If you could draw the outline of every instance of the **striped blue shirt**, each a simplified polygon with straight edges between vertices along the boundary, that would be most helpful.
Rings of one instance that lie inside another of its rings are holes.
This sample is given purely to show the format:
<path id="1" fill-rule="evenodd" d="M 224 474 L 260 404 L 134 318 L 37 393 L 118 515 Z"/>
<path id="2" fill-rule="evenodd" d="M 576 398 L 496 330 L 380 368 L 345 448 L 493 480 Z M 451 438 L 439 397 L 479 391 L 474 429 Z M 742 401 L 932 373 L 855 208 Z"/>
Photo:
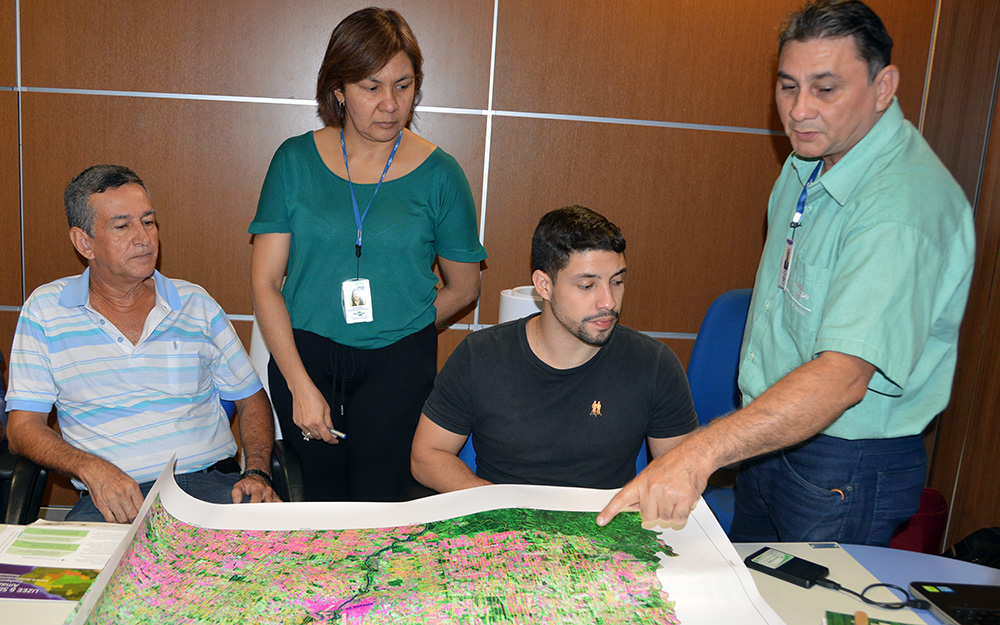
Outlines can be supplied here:
<path id="1" fill-rule="evenodd" d="M 146 320 L 140 340 L 135 345 L 89 304 L 89 269 L 79 276 L 57 280 L 37 288 L 22 307 L 11 352 L 7 409 L 49 413 L 55 404 L 63 437 L 69 444 L 110 461 L 140 483 L 155 479 L 174 453 L 178 458 L 176 472 L 182 474 L 198 470 L 235 454 L 237 447 L 219 399 L 240 400 L 263 388 L 237 335 L 221 307 L 200 286 L 154 273 L 156 301 Z M 82 489 L 84 485 L 75 479 L 73 484 Z"/>

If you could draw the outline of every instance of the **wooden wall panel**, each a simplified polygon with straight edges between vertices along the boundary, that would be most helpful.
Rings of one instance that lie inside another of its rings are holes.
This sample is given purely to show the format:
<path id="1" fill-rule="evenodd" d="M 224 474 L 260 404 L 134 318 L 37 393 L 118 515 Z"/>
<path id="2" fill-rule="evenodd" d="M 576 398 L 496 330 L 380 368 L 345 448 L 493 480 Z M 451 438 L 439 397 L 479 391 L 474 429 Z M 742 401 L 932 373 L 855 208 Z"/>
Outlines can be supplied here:
<path id="1" fill-rule="evenodd" d="M 452 352 L 470 332 L 466 330 L 449 330 L 438 331 L 438 352 L 437 365 L 438 371 L 442 367 Z"/>
<path id="2" fill-rule="evenodd" d="M 779 26 L 786 14 L 804 4 L 799 0 L 733 3 L 729 0 L 692 2 L 573 0 L 503 0 L 499 10 L 495 99 L 496 109 L 781 129 L 773 104 Z M 869 5 L 880 14 L 895 40 L 894 58 L 904 77 L 900 91 L 901 104 L 911 118 L 918 118 L 936 0 L 912 0 L 904 3 L 887 0 L 872 0 Z"/>
<path id="3" fill-rule="evenodd" d="M 0 86 L 16 86 L 16 21 L 15 0 L 0 0 Z"/>
<path id="4" fill-rule="evenodd" d="M 62 202 L 64 187 L 75 174 L 96 162 L 128 165 L 143 178 L 152 197 L 160 230 L 160 269 L 164 274 L 203 284 L 230 313 L 249 313 L 249 234 L 245 231 L 253 215 L 263 176 L 274 150 L 285 137 L 316 126 L 311 107 L 267 106 L 240 103 L 33 93 L 23 95 L 24 177 L 34 183 L 25 187 L 25 268 L 27 291 L 55 278 L 80 272 L 85 265 L 69 244 Z"/>
<path id="5" fill-rule="evenodd" d="M 35 93 L 24 93 L 24 177 L 35 182 L 26 189 L 25 265 L 28 291 L 58 277 L 79 273 L 85 265 L 69 245 L 61 196 L 70 178 L 89 165 L 105 162 L 124 164 L 134 169 L 145 181 L 157 210 L 161 244 L 160 269 L 164 274 L 202 284 L 232 314 L 250 314 L 249 278 L 250 236 L 246 231 L 254 215 L 261 184 L 273 152 L 285 138 L 318 126 L 313 107 L 207 101 Z M 467 167 L 476 195 L 480 195 L 485 121 L 474 116 L 421 114 L 421 126 L 432 140 L 439 135 Z M 60 114 L 56 121 L 51 114 L 56 109 Z"/>
<path id="6" fill-rule="evenodd" d="M 1000 486 L 994 478 L 996 454 L 992 443 L 1000 438 L 1000 426 L 995 417 L 996 357 L 997 308 L 1000 304 L 995 285 L 1000 257 L 1000 132 L 1000 122 L 994 101 L 1000 51 L 1000 4 L 991 0 L 943 1 L 938 36 L 928 90 L 925 136 L 962 186 L 970 200 L 976 199 L 982 170 L 982 195 L 976 208 L 977 251 L 972 287 L 960 338 L 957 369 L 949 406 L 936 422 L 935 447 L 930 468 L 929 485 L 941 491 L 952 505 L 951 522 L 944 542 L 947 546 L 979 527 L 997 525 L 1000 513 L 990 502 L 1000 501 Z M 984 152 L 990 160 L 983 164 Z"/>
<path id="7" fill-rule="evenodd" d="M 924 135 L 963 188 L 971 202 L 975 199 L 989 123 L 997 69 L 997 59 L 1000 54 L 1000 2 L 991 1 L 963 2 L 944 0 L 939 23 L 937 49 L 929 82 Z"/>
<path id="8" fill-rule="evenodd" d="M 234 95 L 314 99 L 317 73 L 332 29 L 352 11 L 371 5 L 366 1 L 299 0 L 277 3 L 270 0 L 174 0 L 170 2 L 76 2 L 72 0 L 34 0 L 22 3 L 23 75 L 25 86 Z M 413 28 L 425 59 L 424 104 L 485 108 L 487 101 L 493 2 L 486 0 L 459 0 L 427 2 L 404 0 L 392 4 Z"/>
<path id="9" fill-rule="evenodd" d="M 929 485 L 943 492 L 952 505 L 945 545 L 949 545 L 981 527 L 994 526 L 1000 522 L 1000 486 L 996 479 L 996 459 L 1000 452 L 1000 422 L 996 419 L 1000 408 L 1000 343 L 996 341 L 1000 328 L 1000 183 L 1000 106 L 994 108 L 976 222 L 977 234 L 976 266 L 971 290 L 969 307 L 963 325 L 959 348 L 959 361 L 951 404 L 939 420 L 935 454 L 931 467 Z"/>
<path id="10" fill-rule="evenodd" d="M 20 199 L 18 138 L 18 97 L 15 91 L 0 91 L 0 225 L 0 305 L 19 306 L 22 302 L 21 268 Z"/>
<path id="11" fill-rule="evenodd" d="M 978 328 L 981 338 L 978 362 L 967 420 L 958 418 L 955 425 L 942 421 L 940 448 L 948 438 L 960 440 L 962 444 L 951 446 L 952 454 L 958 450 L 958 464 L 953 474 L 943 471 L 944 460 L 935 468 L 934 481 L 950 493 L 951 489 L 948 478 L 958 474 L 957 486 L 951 501 L 951 517 L 945 544 L 951 544 L 977 529 L 1000 524 L 1000 488 L 996 479 L 996 460 L 1000 453 L 1000 423 L 997 418 L 1000 411 L 1000 343 L 996 339 L 1000 331 L 1000 260 L 998 253 L 1000 249 L 1000 131 L 1000 108 L 994 108 L 991 133 L 986 160 L 980 203 L 977 259 L 981 261 L 972 288 L 982 287 L 988 295 L 988 308 L 978 307 L 973 319 L 982 319 L 984 323 Z M 953 415 L 949 412 L 944 419 Z"/>
<path id="12" fill-rule="evenodd" d="M 618 225 L 626 236 L 629 270 L 622 322 L 639 330 L 696 332 L 705 311 L 716 296 L 729 289 L 751 286 L 763 243 L 767 198 L 783 157 L 776 150 L 787 150 L 787 140 L 773 136 L 501 117 L 494 120 L 485 240 L 491 257 L 484 275 L 480 320 L 485 323 L 496 323 L 500 290 L 531 283 L 530 237 L 541 214 L 567 204 L 580 204 L 602 213 Z"/>
<path id="13" fill-rule="evenodd" d="M 672 339 L 661 339 L 667 346 L 671 348 L 681 361 L 682 365 L 686 368 L 690 358 L 694 342 L 690 340 Z"/>

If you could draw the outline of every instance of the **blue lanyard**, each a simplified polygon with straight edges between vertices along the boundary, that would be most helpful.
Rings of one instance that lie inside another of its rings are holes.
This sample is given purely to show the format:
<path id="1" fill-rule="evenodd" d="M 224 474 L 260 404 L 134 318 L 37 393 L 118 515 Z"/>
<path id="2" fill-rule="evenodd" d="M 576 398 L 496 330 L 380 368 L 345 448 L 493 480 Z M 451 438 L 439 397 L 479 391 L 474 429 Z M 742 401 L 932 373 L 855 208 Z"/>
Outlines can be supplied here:
<path id="1" fill-rule="evenodd" d="M 821 159 L 815 168 L 805 184 L 798 200 L 796 210 L 789 227 L 793 229 L 793 238 L 795 229 L 802 225 L 800 222 L 802 217 L 807 198 L 807 191 L 809 186 L 815 181 L 821 170 L 823 165 L 823 160 Z"/>
<path id="2" fill-rule="evenodd" d="M 341 128 L 340 135 L 340 139 L 346 169 L 357 228 L 356 251 L 356 255 L 359 259 L 361 255 L 363 222 L 366 217 L 374 199 L 394 158 L 400 144 L 402 132 L 398 134 L 391 152 L 373 194 L 369 201 L 363 214 L 360 213 L 352 181 L 350 175 L 343 128 Z"/>

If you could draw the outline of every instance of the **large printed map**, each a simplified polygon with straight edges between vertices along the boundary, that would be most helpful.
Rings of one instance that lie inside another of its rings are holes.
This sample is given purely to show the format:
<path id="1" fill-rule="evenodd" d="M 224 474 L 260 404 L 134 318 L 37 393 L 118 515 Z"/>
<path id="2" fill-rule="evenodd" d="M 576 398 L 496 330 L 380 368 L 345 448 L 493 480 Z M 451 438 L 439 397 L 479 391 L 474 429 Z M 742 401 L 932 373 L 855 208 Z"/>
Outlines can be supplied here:
<path id="1" fill-rule="evenodd" d="M 377 529 L 268 531 L 209 529 L 187 524 L 172 517 L 156 500 L 86 623 L 341 623 L 345 624 L 468 623 L 680 623 L 656 573 L 663 557 L 675 555 L 656 533 L 642 528 L 637 513 L 622 514 L 604 529 L 596 526 L 593 512 L 567 512 L 530 509 L 498 509 L 430 523 Z"/>

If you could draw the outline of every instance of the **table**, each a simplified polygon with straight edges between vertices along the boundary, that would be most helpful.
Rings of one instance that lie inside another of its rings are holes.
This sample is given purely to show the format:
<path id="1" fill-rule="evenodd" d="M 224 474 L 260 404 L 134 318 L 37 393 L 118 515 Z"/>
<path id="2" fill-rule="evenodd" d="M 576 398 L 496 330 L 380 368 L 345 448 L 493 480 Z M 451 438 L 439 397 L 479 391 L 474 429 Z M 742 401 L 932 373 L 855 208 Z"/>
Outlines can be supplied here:
<path id="1" fill-rule="evenodd" d="M 830 569 L 830 578 L 853 590 L 860 591 L 869 584 L 879 581 L 895 584 L 907 588 L 909 583 L 916 580 L 1000 585 L 1000 570 L 951 559 L 894 549 L 832 543 L 775 543 L 767 545 L 824 565 Z M 926 610 L 883 610 L 862 603 L 854 597 L 820 587 L 805 589 L 755 571 L 750 572 L 762 596 L 789 625 L 819 625 L 827 610 L 851 614 L 862 608 L 872 617 L 914 624 L 940 625 L 940 621 Z M 73 608 L 73 604 L 50 601 L 1 601 L 0 625 L 28 623 L 42 625 L 62 623 Z M 765 545 L 753 543 L 739 543 L 733 546 L 743 559 Z M 894 600 L 886 589 L 873 597 L 885 600 Z M 0 525 L 0 531 L 10 526 Z"/>
<path id="2" fill-rule="evenodd" d="M 867 585 L 878 582 L 891 583 L 908 589 L 910 581 L 932 581 L 1000 585 L 1000 570 L 948 558 L 887 548 L 858 545 L 840 545 L 836 543 L 776 543 L 772 544 L 738 543 L 733 545 L 744 558 L 766 545 L 823 565 L 830 569 L 829 578 L 859 593 Z M 751 574 L 762 596 L 789 625 L 818 625 L 827 610 L 851 614 L 862 609 L 871 617 L 913 624 L 941 625 L 941 621 L 926 610 L 885 610 L 870 606 L 847 594 L 820 587 L 805 589 L 752 570 Z M 881 589 L 868 594 L 877 600 L 895 600 L 888 590 Z"/>

